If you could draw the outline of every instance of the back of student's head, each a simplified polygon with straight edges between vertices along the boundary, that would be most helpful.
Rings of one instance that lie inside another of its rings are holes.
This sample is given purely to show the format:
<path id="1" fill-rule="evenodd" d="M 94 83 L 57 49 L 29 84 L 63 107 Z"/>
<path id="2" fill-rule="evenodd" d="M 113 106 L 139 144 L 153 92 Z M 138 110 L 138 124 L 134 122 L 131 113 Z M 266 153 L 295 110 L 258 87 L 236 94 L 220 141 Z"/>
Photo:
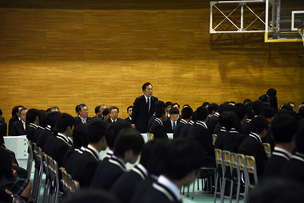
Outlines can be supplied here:
<path id="1" fill-rule="evenodd" d="M 148 164 L 152 155 L 152 153 L 151 153 L 153 148 L 154 148 L 157 143 L 157 141 L 160 139 L 153 139 L 155 140 L 151 140 L 144 144 L 144 145 L 142 149 L 141 155 L 139 163 L 145 167 L 147 170 Z"/>
<path id="2" fill-rule="evenodd" d="M 209 104 L 208 109 L 207 107 L 209 114 L 212 114 L 212 110 L 213 111 L 217 112 L 219 107 L 218 104 L 214 103 L 210 103 L 212 104 Z"/>
<path id="3" fill-rule="evenodd" d="M 177 114 L 179 114 L 179 110 L 175 107 L 173 108 L 171 108 L 169 112 L 170 112 L 170 115 Z"/>
<path id="4" fill-rule="evenodd" d="M 228 106 L 227 110 L 232 111 L 237 115 L 240 121 L 244 118 L 247 113 L 247 109 L 245 105 L 241 103 L 237 103 L 236 105 L 232 106 Z"/>
<path id="5" fill-rule="evenodd" d="M 114 147 L 115 142 L 120 131 L 125 128 L 130 128 L 130 126 L 127 122 L 123 121 L 116 121 L 118 122 L 113 122 L 107 125 L 105 132 L 107 144 L 110 149 L 113 149 Z"/>
<path id="6" fill-rule="evenodd" d="M 276 96 L 277 92 L 274 88 L 271 88 L 267 90 L 267 94 L 269 98 L 272 98 Z"/>
<path id="7" fill-rule="evenodd" d="M 81 124 L 83 123 L 79 123 L 75 125 L 73 132 L 73 145 L 78 148 L 83 147 L 81 146 L 85 147 L 89 144 L 86 133 L 87 129 L 87 125 L 90 123 Z"/>
<path id="8" fill-rule="evenodd" d="M 40 111 L 37 109 L 31 108 L 33 109 L 29 109 L 26 114 L 26 122 L 29 123 L 34 123 L 34 122 L 37 116 L 38 118 Z"/>
<path id="9" fill-rule="evenodd" d="M 206 107 L 201 106 L 196 109 L 196 114 L 197 120 L 202 121 L 204 121 L 207 117 L 209 114 L 207 109 L 206 108 Z"/>
<path id="10" fill-rule="evenodd" d="M 168 108 L 166 107 L 172 106 L 172 102 L 169 101 L 165 103 L 165 107 Z"/>
<path id="11" fill-rule="evenodd" d="M 297 131 L 298 129 L 298 124 L 295 118 L 292 117 L 286 114 L 284 114 L 282 115 L 276 116 L 272 123 L 272 130 L 274 139 L 276 143 L 287 143 L 291 142 L 293 137 Z"/>
<path id="12" fill-rule="evenodd" d="M 229 104 L 230 103 L 226 102 L 221 104 L 220 105 L 218 109 L 218 111 L 220 114 L 224 111 L 226 111 L 229 106 Z"/>
<path id="13" fill-rule="evenodd" d="M 156 101 L 154 105 L 156 107 L 154 108 L 160 107 L 167 108 L 166 104 L 162 101 L 158 100 L 159 101 Z M 172 103 L 171 104 L 172 106 Z"/>
<path id="14" fill-rule="evenodd" d="M 165 115 L 165 108 L 163 107 L 158 107 L 156 108 L 155 109 L 155 115 L 157 118 L 161 118 L 164 113 Z"/>
<path id="15" fill-rule="evenodd" d="M 110 109 L 109 108 L 105 108 L 103 111 L 102 115 L 105 116 L 106 116 L 110 113 Z"/>
<path id="16" fill-rule="evenodd" d="M 183 108 L 181 112 L 182 114 L 182 118 L 185 119 L 190 119 L 193 113 L 193 109 L 190 107 L 187 107 Z"/>
<path id="17" fill-rule="evenodd" d="M 74 117 L 66 113 L 62 113 L 59 118 L 58 122 L 57 123 L 57 128 L 58 132 L 62 133 L 65 132 L 68 127 L 69 127 L 73 128 L 71 127 L 75 124 L 75 120 Z"/>
<path id="18" fill-rule="evenodd" d="M 262 111 L 261 115 L 265 117 L 265 118 L 269 118 L 269 119 L 273 117 L 275 117 L 276 113 L 276 110 L 274 108 L 270 107 L 265 107 Z"/>
<path id="19" fill-rule="evenodd" d="M 289 111 L 292 111 L 293 109 L 291 105 L 289 104 L 283 104 L 281 108 L 281 109 L 285 109 Z"/>
<path id="20" fill-rule="evenodd" d="M 252 109 L 255 115 L 260 115 L 262 111 L 264 106 L 262 101 L 258 100 L 257 100 L 253 102 L 252 105 Z"/>
<path id="21" fill-rule="evenodd" d="M 39 125 L 43 127 L 46 127 L 47 125 L 51 125 L 49 122 L 48 117 L 50 113 L 49 113 L 44 110 L 39 110 L 38 119 L 39 117 Z M 56 124 L 55 122 L 54 125 Z M 56 121 L 57 123 L 57 120 Z"/>
<path id="22" fill-rule="evenodd" d="M 47 116 L 47 124 L 51 126 L 52 132 L 57 132 L 56 124 L 61 114 L 60 112 L 50 112 L 52 113 L 48 113 Z M 39 118 L 39 122 L 41 122 L 40 117 Z"/>
<path id="23" fill-rule="evenodd" d="M 224 111 L 220 114 L 219 119 L 219 123 L 220 123 L 222 127 L 224 127 L 229 131 L 233 128 L 240 132 L 242 129 L 240 121 L 237 115 L 232 111 Z"/>
<path id="24" fill-rule="evenodd" d="M 98 120 L 94 120 L 96 121 L 89 122 L 87 125 L 87 133 L 86 131 L 88 142 L 94 144 L 94 143 L 98 143 L 105 135 L 106 123 Z"/>
<path id="25" fill-rule="evenodd" d="M 168 158 L 165 164 L 165 168 L 163 174 L 167 177 L 172 180 L 180 180 L 182 179 L 191 172 L 195 170 L 199 170 L 202 166 L 204 162 L 205 158 L 205 152 L 202 146 L 198 142 L 193 139 L 189 138 L 177 138 L 172 141 L 169 147 L 170 149 L 168 153 Z"/>
<path id="26" fill-rule="evenodd" d="M 268 122 L 266 118 L 263 116 L 259 115 L 257 116 L 253 118 L 252 117 L 251 126 L 251 131 L 257 134 L 259 134 L 266 128 L 267 130 L 268 126 Z"/>
<path id="27" fill-rule="evenodd" d="M 12 164 L 11 157 L 7 150 L 5 150 L 1 145 L 0 150 L 0 185 L 1 187 L 7 183 L 12 182 L 15 180 L 15 176 L 13 174 Z"/>
<path id="28" fill-rule="evenodd" d="M 125 156 L 125 152 L 129 150 L 132 150 L 134 155 L 139 155 L 142 150 L 143 144 L 144 146 L 144 141 L 142 136 L 138 130 L 131 128 L 125 128 L 120 131 L 115 142 L 114 147 L 114 154 L 115 156 L 124 158 Z"/>

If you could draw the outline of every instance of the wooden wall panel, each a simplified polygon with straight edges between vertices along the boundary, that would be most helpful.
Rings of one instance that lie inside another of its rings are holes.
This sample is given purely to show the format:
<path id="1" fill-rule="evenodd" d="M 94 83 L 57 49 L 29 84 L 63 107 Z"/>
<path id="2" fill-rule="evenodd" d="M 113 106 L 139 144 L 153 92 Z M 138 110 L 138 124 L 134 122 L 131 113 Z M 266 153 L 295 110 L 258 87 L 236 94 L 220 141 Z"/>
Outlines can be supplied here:
<path id="1" fill-rule="evenodd" d="M 45 1 L 30 0 L 9 2 L 0 0 L 0 104 L 7 122 L 9 120 L 13 106 L 21 104 L 29 108 L 46 109 L 55 105 L 60 107 L 61 111 L 75 115 L 75 105 L 85 102 L 90 109 L 89 116 L 94 116 L 94 107 L 100 104 L 115 105 L 120 108 L 120 117 L 126 117 L 126 107 L 131 105 L 136 97 L 142 94 L 141 87 L 144 82 L 149 81 L 154 85 L 154 95 L 165 101 L 177 102 L 182 105 L 186 103 L 196 108 L 206 101 L 220 103 L 229 100 L 240 102 L 247 98 L 255 100 L 270 87 L 278 89 L 278 103 L 293 101 L 298 105 L 304 101 L 303 92 L 303 60 L 296 56 L 304 51 L 301 43 L 264 44 L 262 34 L 250 34 L 244 35 L 234 34 L 209 35 L 209 2 L 194 0 L 166 0 L 151 2 L 147 0 L 139 2 L 135 0 L 126 1 L 118 0 L 102 2 L 96 0 L 64 1 L 55 0 Z M 256 57 L 258 62 L 253 62 Z"/>

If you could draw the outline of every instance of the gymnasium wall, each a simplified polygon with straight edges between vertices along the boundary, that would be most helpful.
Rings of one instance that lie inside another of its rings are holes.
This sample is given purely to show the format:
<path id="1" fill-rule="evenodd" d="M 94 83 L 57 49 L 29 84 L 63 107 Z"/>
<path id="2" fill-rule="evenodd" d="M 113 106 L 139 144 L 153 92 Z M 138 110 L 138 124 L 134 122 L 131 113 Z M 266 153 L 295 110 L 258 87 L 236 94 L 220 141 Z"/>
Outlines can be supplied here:
<path id="1" fill-rule="evenodd" d="M 8 1 L 0 0 L 0 107 L 7 122 L 11 116 L 13 106 L 21 104 L 29 108 L 47 109 L 52 106 L 58 106 L 62 112 L 66 112 L 75 116 L 75 105 L 85 103 L 89 109 L 89 116 L 95 116 L 94 107 L 105 103 L 108 107 L 114 105 L 120 108 L 119 118 L 126 118 L 126 108 L 133 103 L 135 98 L 142 94 L 141 87 L 144 82 L 150 81 L 154 87 L 154 93 L 160 100 L 176 102 L 182 105 L 186 103 L 196 108 L 206 101 L 220 103 L 229 100 L 240 102 L 247 98 L 255 100 L 271 87 L 277 89 L 278 103 L 293 101 L 298 105 L 304 101 L 303 90 L 304 83 L 303 76 L 304 59 L 298 58 L 298 54 L 304 53 L 304 49 L 301 43 L 283 43 L 265 44 L 263 34 L 225 34 L 209 35 L 209 1 L 195 0 L 110 0 L 64 0 L 20 0 Z M 254 62 L 255 57 L 259 62 Z"/>

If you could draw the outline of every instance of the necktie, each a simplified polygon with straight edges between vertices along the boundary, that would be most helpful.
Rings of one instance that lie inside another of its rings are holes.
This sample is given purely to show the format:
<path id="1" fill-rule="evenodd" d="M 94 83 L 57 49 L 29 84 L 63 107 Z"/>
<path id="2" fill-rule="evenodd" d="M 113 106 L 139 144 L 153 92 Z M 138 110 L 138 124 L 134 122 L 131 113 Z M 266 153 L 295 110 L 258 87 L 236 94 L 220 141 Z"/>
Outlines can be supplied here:
<path id="1" fill-rule="evenodd" d="M 84 123 L 86 123 L 86 119 L 84 117 L 83 122 Z"/>
<path id="2" fill-rule="evenodd" d="M 173 131 L 175 129 L 176 125 L 175 121 L 174 123 L 173 121 Z"/>
<path id="3" fill-rule="evenodd" d="M 23 127 L 25 131 L 26 130 L 26 126 L 24 121 L 23 123 Z"/>
<path id="4" fill-rule="evenodd" d="M 149 113 L 149 97 L 147 100 L 147 109 Z"/>

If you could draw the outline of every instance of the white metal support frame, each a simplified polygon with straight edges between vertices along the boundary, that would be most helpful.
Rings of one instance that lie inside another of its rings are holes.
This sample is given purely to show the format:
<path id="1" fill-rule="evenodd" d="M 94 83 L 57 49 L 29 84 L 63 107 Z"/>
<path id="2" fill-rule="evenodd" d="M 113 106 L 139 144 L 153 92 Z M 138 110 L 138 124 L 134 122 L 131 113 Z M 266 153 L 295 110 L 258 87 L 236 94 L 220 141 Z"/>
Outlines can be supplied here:
<path id="1" fill-rule="evenodd" d="M 261 16 L 266 15 L 264 10 L 261 14 L 257 15 L 247 4 L 248 3 L 261 3 L 265 4 L 265 0 L 238 0 L 236 1 L 211 1 L 210 4 L 210 31 L 209 29 L 210 34 L 223 33 L 262 33 L 266 31 L 263 29 L 251 28 L 251 25 L 258 20 L 262 22 L 267 28 L 266 23 L 261 17 Z M 253 14 L 254 14 L 255 18 L 248 26 L 244 27 L 244 8 L 246 8 Z M 232 10 L 228 15 L 223 12 L 217 5 L 218 4 L 238 4 L 235 9 Z M 224 18 L 217 25 L 213 27 L 213 8 L 217 9 L 223 16 Z M 238 26 L 236 22 L 233 22 L 233 19 L 229 18 L 239 7 L 240 9 L 241 15 L 240 21 L 240 25 Z M 220 26 L 225 20 L 229 21 L 231 25 L 232 25 L 237 29 L 235 30 L 220 30 L 218 29 Z M 266 20 L 267 16 L 265 16 Z"/>

